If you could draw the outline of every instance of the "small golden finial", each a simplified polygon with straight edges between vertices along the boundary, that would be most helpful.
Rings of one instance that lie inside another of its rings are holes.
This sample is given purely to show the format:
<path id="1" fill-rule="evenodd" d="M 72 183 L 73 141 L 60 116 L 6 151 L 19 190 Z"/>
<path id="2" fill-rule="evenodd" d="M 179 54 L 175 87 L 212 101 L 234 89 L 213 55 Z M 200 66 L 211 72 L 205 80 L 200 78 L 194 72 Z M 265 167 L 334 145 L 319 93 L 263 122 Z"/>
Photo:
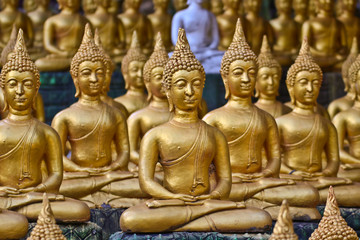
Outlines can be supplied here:
<path id="1" fill-rule="evenodd" d="M 289 211 L 288 203 L 285 199 L 282 203 L 277 221 L 274 227 L 273 233 L 270 238 L 269 240 L 298 240 L 298 236 L 295 233 L 293 228 L 293 224 Z"/>
<path id="2" fill-rule="evenodd" d="M 348 78 L 350 82 L 355 82 L 357 78 L 357 74 L 360 69 L 360 55 L 358 56 L 359 51 L 358 50 L 358 41 L 356 37 L 354 37 L 351 50 L 350 53 L 347 58 L 344 62 L 342 66 L 342 73 L 343 79 L 344 79 Z M 345 82 L 345 91 L 349 90 L 350 84 L 346 84 Z"/>
<path id="3" fill-rule="evenodd" d="M 156 40 L 154 48 L 154 52 L 160 51 L 165 52 L 166 52 L 166 49 L 164 45 L 163 41 L 161 37 L 161 33 L 159 32 L 158 31 L 156 38 Z"/>
<path id="4" fill-rule="evenodd" d="M 10 38 L 7 44 L 4 48 L 1 54 L 1 65 L 4 66 L 8 59 L 8 55 L 12 52 L 14 51 L 15 46 L 17 39 L 17 33 L 18 31 L 16 25 L 14 24 L 12 28 L 12 29 L 11 33 Z"/>
<path id="5" fill-rule="evenodd" d="M 175 46 L 175 51 L 184 50 L 190 51 L 190 46 L 187 39 L 185 31 L 183 28 L 179 28 L 178 32 L 178 36 L 176 45 Z"/>
<path id="6" fill-rule="evenodd" d="M 88 22 L 85 26 L 85 29 L 82 41 L 82 44 L 86 44 L 85 43 L 89 44 L 89 43 L 94 41 L 94 39 L 90 24 Z"/>
<path id="7" fill-rule="evenodd" d="M 17 40 L 15 44 L 14 50 L 16 51 L 14 52 L 23 52 L 23 53 L 28 55 L 27 49 L 26 47 L 23 31 L 20 27 L 17 37 Z"/>
<path id="8" fill-rule="evenodd" d="M 307 37 L 305 37 L 302 42 L 302 44 L 299 52 L 299 56 L 304 55 L 310 55 L 311 57 L 310 48 L 308 42 L 308 41 Z"/>
<path id="9" fill-rule="evenodd" d="M 43 196 L 43 207 L 39 215 L 36 226 L 35 226 L 27 240 L 47 239 L 62 240 L 66 240 L 66 239 L 58 225 L 57 225 L 54 217 L 53 214 L 50 203 L 47 197 L 46 193 L 44 193 Z"/>
<path id="10" fill-rule="evenodd" d="M 269 45 L 268 40 L 266 35 L 264 35 L 263 38 L 261 49 L 261 51 L 258 57 L 259 68 L 265 67 L 269 67 L 270 68 L 275 67 L 281 70 L 281 66 L 272 55 L 271 49 Z"/>
<path id="11" fill-rule="evenodd" d="M 268 41 L 266 34 L 265 36 L 264 34 L 261 47 L 261 53 L 270 53 L 271 55 L 271 51 Z"/>
<path id="12" fill-rule="evenodd" d="M 247 45 L 245 35 L 243 29 L 240 18 L 238 18 L 237 21 L 235 31 L 232 42 L 234 43 L 239 42 L 245 42 Z"/>
<path id="13" fill-rule="evenodd" d="M 138 50 L 142 49 L 140 47 L 140 43 L 138 37 L 137 32 L 138 31 L 134 30 L 132 35 L 131 46 L 130 44 L 130 49 L 140 49 Z"/>
<path id="14" fill-rule="evenodd" d="M 347 225 L 346 221 L 341 217 L 340 210 L 337 203 L 335 196 L 334 191 L 332 186 L 330 186 L 327 200 L 323 218 L 321 220 L 318 227 L 312 234 L 309 240 L 345 240 L 343 239 L 352 240 L 359 240 L 355 231 Z"/>

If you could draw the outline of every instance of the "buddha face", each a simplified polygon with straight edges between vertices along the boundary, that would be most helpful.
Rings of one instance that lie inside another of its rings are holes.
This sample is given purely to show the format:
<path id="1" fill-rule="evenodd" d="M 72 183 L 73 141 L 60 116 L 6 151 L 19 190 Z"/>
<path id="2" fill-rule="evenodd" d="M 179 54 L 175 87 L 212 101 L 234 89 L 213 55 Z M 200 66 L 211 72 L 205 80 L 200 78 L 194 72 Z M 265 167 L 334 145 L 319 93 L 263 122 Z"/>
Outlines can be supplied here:
<path id="1" fill-rule="evenodd" d="M 334 7 L 334 1 L 332 0 L 318 0 L 317 5 L 317 7 L 321 10 L 325 10 L 323 11 L 329 12 L 333 11 Z"/>
<path id="2" fill-rule="evenodd" d="M 26 12 L 30 12 L 35 10 L 37 8 L 38 4 L 36 0 L 24 0 L 23 5 L 24 8 Z"/>
<path id="3" fill-rule="evenodd" d="M 59 5 L 60 9 L 67 8 L 75 10 L 79 10 L 80 6 L 80 1 L 78 0 L 58 0 Z"/>
<path id="4" fill-rule="evenodd" d="M 90 14 L 95 12 L 97 7 L 96 2 L 95 4 L 95 0 L 82 0 L 82 7 L 85 13 L 86 14 Z"/>
<path id="5" fill-rule="evenodd" d="M 150 93 L 151 91 L 151 94 L 157 97 L 162 99 L 166 98 L 165 92 L 163 88 L 162 87 L 162 81 L 164 68 L 162 67 L 156 67 L 152 69 L 150 75 L 150 81 L 146 84 L 148 85 L 147 88 Z"/>
<path id="6" fill-rule="evenodd" d="M 10 71 L 6 76 L 5 84 L 3 90 L 6 101 L 10 108 L 19 111 L 23 111 L 28 109 L 32 107 L 32 104 L 34 100 L 38 90 L 36 86 L 36 82 L 35 77 L 33 73 L 29 71 L 22 72 L 14 71 Z"/>
<path id="7" fill-rule="evenodd" d="M 224 7 L 226 8 L 230 8 L 236 11 L 238 10 L 240 2 L 239 0 L 223 0 Z"/>
<path id="8" fill-rule="evenodd" d="M 276 0 L 276 7 L 279 12 L 284 12 L 288 13 L 291 12 L 291 0 Z"/>
<path id="9" fill-rule="evenodd" d="M 202 98 L 203 87 L 204 85 L 204 80 L 202 75 L 200 71 L 196 70 L 190 71 L 183 70 L 179 70 L 173 74 L 171 84 L 171 88 L 167 91 L 167 95 L 171 100 L 175 107 L 176 108 L 183 111 L 193 111 L 198 108 Z"/>
<path id="10" fill-rule="evenodd" d="M 349 11 L 353 11 L 352 12 L 356 10 L 356 0 L 341 0 L 341 5 L 343 10 Z"/>
<path id="11" fill-rule="evenodd" d="M 131 86 L 135 88 L 142 88 L 144 87 L 143 74 L 143 69 L 145 62 L 139 61 L 131 61 L 128 66 L 128 70 L 126 74 L 124 76 L 127 83 L 127 85 Z"/>
<path id="12" fill-rule="evenodd" d="M 126 9 L 127 8 L 131 8 L 137 10 L 139 9 L 142 2 L 142 0 L 125 0 Z"/>
<path id="13" fill-rule="evenodd" d="M 295 82 L 292 90 L 294 98 L 295 98 L 296 102 L 299 102 L 305 105 L 313 105 L 315 104 L 320 90 L 321 84 L 320 74 L 317 72 L 302 71 L 298 73 L 297 74 L 295 78 Z"/>
<path id="14" fill-rule="evenodd" d="M 110 0 L 96 0 L 97 5 L 100 6 L 101 6 L 107 9 L 108 8 L 110 7 Z"/>
<path id="15" fill-rule="evenodd" d="M 308 8 L 308 0 L 293 0 L 293 8 L 296 13 L 301 13 L 305 14 Z"/>
<path id="16" fill-rule="evenodd" d="M 110 5 L 108 9 L 108 12 L 112 14 L 117 14 L 118 10 L 118 4 L 119 4 L 117 0 L 111 0 Z"/>
<path id="17" fill-rule="evenodd" d="M 103 63 L 99 61 L 94 62 L 90 61 L 83 61 L 79 66 L 79 73 L 77 79 L 78 86 L 81 93 L 90 96 L 96 96 L 102 93 L 102 90 L 105 78 L 105 67 Z"/>
<path id="18" fill-rule="evenodd" d="M 153 3 L 154 1 L 155 8 L 167 9 L 169 2 L 169 0 L 154 0 Z"/>
<path id="19" fill-rule="evenodd" d="M 258 13 L 260 10 L 260 9 L 262 2 L 261 0 L 245 0 L 244 2 L 244 6 L 247 11 L 252 12 Z"/>
<path id="20" fill-rule="evenodd" d="M 173 0 L 173 4 L 174 6 L 176 11 L 179 11 L 184 9 L 187 8 L 188 4 L 187 6 L 187 0 Z"/>
<path id="21" fill-rule="evenodd" d="M 260 68 L 257 75 L 256 86 L 257 90 L 263 95 L 270 97 L 277 96 L 280 80 L 280 71 L 278 68 L 274 67 L 268 68 L 270 67 L 264 67 Z"/>
<path id="22" fill-rule="evenodd" d="M 229 67 L 229 73 L 226 77 L 227 88 L 231 95 L 239 97 L 245 97 L 243 98 L 251 97 L 253 93 L 255 85 L 257 70 L 256 65 L 254 61 L 250 61 L 236 60 L 231 63 Z"/>
<path id="23" fill-rule="evenodd" d="M 223 2 L 220 0 L 211 0 L 211 11 L 216 15 L 218 15 L 222 13 L 223 9 Z M 239 5 L 238 6 L 239 8 Z"/>
<path id="24" fill-rule="evenodd" d="M 2 7 L 9 6 L 13 7 L 14 8 L 18 8 L 19 4 L 19 0 L 2 0 Z"/>

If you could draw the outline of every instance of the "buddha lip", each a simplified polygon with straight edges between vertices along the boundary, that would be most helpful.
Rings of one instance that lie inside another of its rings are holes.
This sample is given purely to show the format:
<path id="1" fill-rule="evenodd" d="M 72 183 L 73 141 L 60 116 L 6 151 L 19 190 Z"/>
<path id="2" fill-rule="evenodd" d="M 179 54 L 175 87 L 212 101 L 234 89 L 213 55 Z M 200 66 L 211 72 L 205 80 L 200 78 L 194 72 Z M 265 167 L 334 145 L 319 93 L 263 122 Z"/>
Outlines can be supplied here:
<path id="1" fill-rule="evenodd" d="M 24 102 L 28 99 L 26 98 L 15 98 L 15 101 L 18 102 Z"/>

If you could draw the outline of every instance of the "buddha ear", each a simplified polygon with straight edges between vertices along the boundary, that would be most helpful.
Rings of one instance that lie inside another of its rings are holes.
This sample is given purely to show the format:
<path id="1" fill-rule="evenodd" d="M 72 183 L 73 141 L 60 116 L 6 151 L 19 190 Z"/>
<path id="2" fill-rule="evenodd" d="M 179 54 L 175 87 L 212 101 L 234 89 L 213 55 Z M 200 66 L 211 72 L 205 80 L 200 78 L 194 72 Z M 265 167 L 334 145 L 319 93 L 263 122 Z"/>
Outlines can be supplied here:
<path id="1" fill-rule="evenodd" d="M 255 87 L 255 95 L 254 96 L 255 98 L 259 98 L 260 94 L 260 93 L 257 87 Z"/>
<path id="2" fill-rule="evenodd" d="M 295 102 L 294 91 L 292 86 L 289 86 L 288 89 L 291 100 L 291 102 L 295 107 Z"/>
<path id="3" fill-rule="evenodd" d="M 222 73 L 221 72 L 221 77 L 222 77 L 225 89 L 225 99 L 228 99 L 230 97 L 230 93 L 227 80 L 227 76 L 226 76 Z"/>
<path id="4" fill-rule="evenodd" d="M 124 76 L 125 85 L 125 89 L 129 89 L 130 86 L 127 80 L 128 78 L 128 73 L 125 73 Z"/>
<path id="5" fill-rule="evenodd" d="M 6 99 L 5 98 L 4 104 L 4 108 L 2 110 L 3 113 L 9 110 L 8 104 Z"/>
<path id="6" fill-rule="evenodd" d="M 76 92 L 75 93 L 75 97 L 78 98 L 79 97 L 81 93 L 78 83 L 78 77 L 74 77 L 74 84 Z"/>
<path id="7" fill-rule="evenodd" d="M 169 104 L 169 111 L 172 112 L 174 111 L 174 105 L 172 100 L 172 96 L 171 98 L 169 91 L 171 90 L 166 90 L 166 94 Z"/>
<path id="8" fill-rule="evenodd" d="M 150 102 L 151 101 L 153 96 L 150 88 L 150 82 L 148 81 L 143 81 L 145 82 L 145 86 L 147 90 L 148 94 L 147 101 Z"/>

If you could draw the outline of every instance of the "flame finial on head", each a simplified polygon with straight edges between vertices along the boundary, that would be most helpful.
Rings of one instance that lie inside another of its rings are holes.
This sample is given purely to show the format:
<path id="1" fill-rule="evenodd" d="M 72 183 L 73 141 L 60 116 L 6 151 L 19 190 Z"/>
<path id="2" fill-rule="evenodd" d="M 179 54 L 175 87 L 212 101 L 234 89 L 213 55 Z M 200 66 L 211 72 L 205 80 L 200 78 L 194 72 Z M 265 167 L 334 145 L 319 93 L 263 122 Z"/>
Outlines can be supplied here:
<path id="1" fill-rule="evenodd" d="M 274 227 L 273 233 L 270 238 L 269 240 L 298 240 L 298 236 L 295 233 L 293 228 L 293 224 L 289 211 L 289 207 L 286 199 L 282 203 L 277 221 Z"/>
<path id="2" fill-rule="evenodd" d="M 155 43 L 154 52 L 160 51 L 165 52 L 166 52 L 166 49 L 164 45 L 163 41 L 161 37 L 161 33 L 159 31 L 158 34 L 157 34 Z"/>
<path id="3" fill-rule="evenodd" d="M 348 226 L 346 222 L 342 217 L 335 197 L 334 190 L 330 185 L 329 192 L 323 217 L 320 222 L 317 229 L 313 232 L 309 240 L 341 240 L 345 239 L 352 240 L 358 240 L 357 234 L 352 228 Z"/>
<path id="4" fill-rule="evenodd" d="M 358 56 L 359 52 L 358 47 L 358 40 L 355 36 L 352 43 L 352 47 L 350 53 L 347 58 L 344 62 L 342 66 L 342 74 L 345 85 L 345 91 L 348 91 L 350 88 L 350 84 L 351 82 L 355 82 L 357 78 L 357 74 L 360 69 L 360 56 Z"/>
<path id="5" fill-rule="evenodd" d="M 261 51 L 258 57 L 259 69 L 263 67 L 268 67 L 270 68 L 275 67 L 280 69 L 281 72 L 281 66 L 276 60 L 272 54 L 271 49 L 269 45 L 268 40 L 266 35 L 264 35 L 263 38 L 261 49 Z"/>
<path id="6" fill-rule="evenodd" d="M 36 226 L 35 226 L 27 240 L 44 239 L 53 239 L 66 240 L 66 239 L 58 225 L 56 223 L 51 207 L 50 203 L 46 194 L 45 192 L 43 195 L 43 207 L 39 215 Z"/>

